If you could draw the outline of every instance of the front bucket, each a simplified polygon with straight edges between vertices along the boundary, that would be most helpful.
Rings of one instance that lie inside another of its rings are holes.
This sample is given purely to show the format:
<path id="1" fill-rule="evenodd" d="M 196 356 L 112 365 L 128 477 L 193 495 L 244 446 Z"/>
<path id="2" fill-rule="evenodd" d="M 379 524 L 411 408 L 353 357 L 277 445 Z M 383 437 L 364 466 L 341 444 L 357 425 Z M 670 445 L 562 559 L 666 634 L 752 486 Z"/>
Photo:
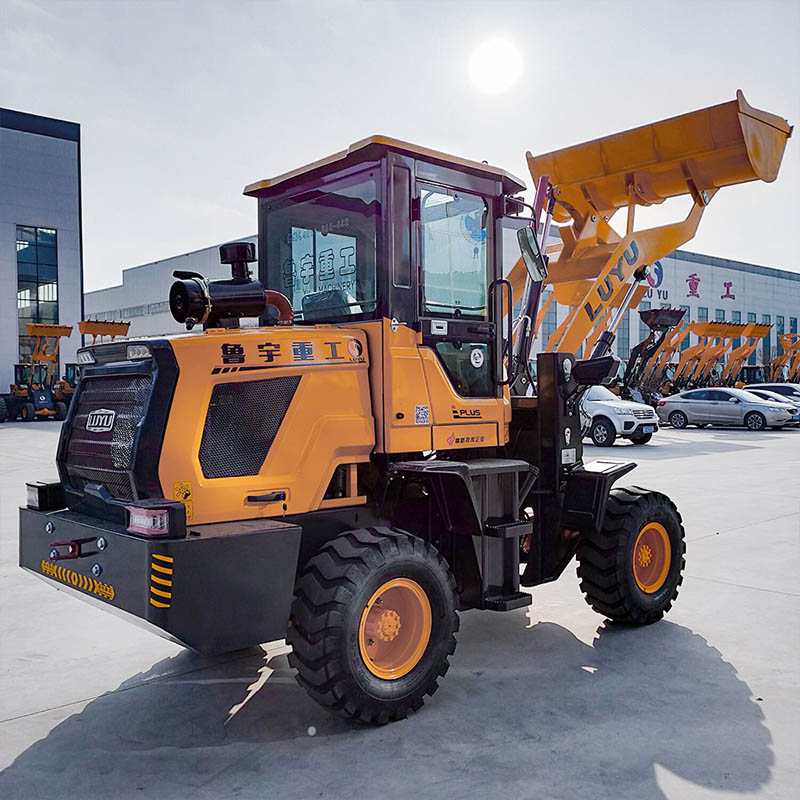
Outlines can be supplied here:
<path id="1" fill-rule="evenodd" d="M 649 310 L 639 310 L 640 320 L 652 330 L 667 330 L 676 326 L 681 322 L 686 312 L 681 309 L 647 309 Z"/>
<path id="2" fill-rule="evenodd" d="M 753 108 L 747 102 L 739 89 L 735 100 L 538 156 L 527 153 L 528 166 L 535 179 L 546 175 L 556 189 L 557 201 L 568 201 L 571 192 L 580 192 L 599 212 L 612 212 L 633 202 L 640 205 L 659 203 L 668 198 L 688 193 L 701 197 L 705 191 L 758 179 L 771 182 L 776 179 L 786 144 L 793 128 L 779 116 Z M 560 221 L 566 221 L 568 217 L 561 208 Z"/>

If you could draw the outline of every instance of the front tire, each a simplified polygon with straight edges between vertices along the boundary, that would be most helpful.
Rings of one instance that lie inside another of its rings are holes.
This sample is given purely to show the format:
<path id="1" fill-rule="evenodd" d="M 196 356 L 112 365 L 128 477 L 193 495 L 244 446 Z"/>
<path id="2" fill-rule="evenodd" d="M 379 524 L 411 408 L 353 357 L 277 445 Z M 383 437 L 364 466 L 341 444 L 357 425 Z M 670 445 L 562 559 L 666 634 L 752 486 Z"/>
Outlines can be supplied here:
<path id="1" fill-rule="evenodd" d="M 56 410 L 55 419 L 58 421 L 62 421 L 66 418 L 67 412 L 67 405 L 61 401 L 57 401 L 55 404 L 55 412 Z"/>
<path id="2" fill-rule="evenodd" d="M 632 437 L 631 440 L 634 445 L 641 445 L 646 444 L 652 439 L 653 433 L 648 433 L 646 434 L 642 434 L 636 437 Z"/>
<path id="3" fill-rule="evenodd" d="M 24 403 L 21 408 L 20 414 L 22 421 L 26 422 L 30 422 L 34 421 L 35 417 L 35 406 L 31 403 Z"/>
<path id="4" fill-rule="evenodd" d="M 616 432 L 612 424 L 606 419 L 600 418 L 592 422 L 590 433 L 590 437 L 595 445 L 599 447 L 609 447 L 613 445 L 616 437 Z"/>
<path id="5" fill-rule="evenodd" d="M 678 429 L 686 428 L 688 424 L 688 418 L 684 412 L 676 410 L 669 415 L 669 421 L 672 427 Z"/>
<path id="6" fill-rule="evenodd" d="M 577 552 L 580 584 L 588 604 L 596 611 L 614 621 L 634 625 L 646 625 L 659 620 L 669 609 L 677 596 L 685 563 L 685 535 L 680 514 L 672 501 L 665 495 L 638 487 L 614 488 L 609 494 L 603 528 L 600 533 L 584 535 Z"/>
<path id="7" fill-rule="evenodd" d="M 376 725 L 401 719 L 423 706 L 425 696 L 436 692 L 439 677 L 446 675 L 456 644 L 455 635 L 459 624 L 454 580 L 445 560 L 431 544 L 409 534 L 383 527 L 347 531 L 326 544 L 308 563 L 296 585 L 288 638 L 293 650 L 288 659 L 297 670 L 297 682 L 319 703 L 336 714 Z"/>
<path id="8" fill-rule="evenodd" d="M 760 412 L 754 411 L 747 414 L 744 420 L 744 424 L 748 430 L 757 431 L 763 431 L 766 427 L 766 419 Z"/>

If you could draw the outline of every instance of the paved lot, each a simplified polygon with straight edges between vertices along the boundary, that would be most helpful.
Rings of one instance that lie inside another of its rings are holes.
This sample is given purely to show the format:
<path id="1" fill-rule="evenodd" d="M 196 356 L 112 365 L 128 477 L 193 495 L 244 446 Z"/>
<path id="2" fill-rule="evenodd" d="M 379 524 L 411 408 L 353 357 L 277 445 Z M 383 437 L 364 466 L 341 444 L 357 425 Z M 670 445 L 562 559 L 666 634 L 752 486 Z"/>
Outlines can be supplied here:
<path id="1" fill-rule="evenodd" d="M 464 614 L 452 668 L 435 697 L 414 718 L 379 729 L 365 728 L 330 717 L 296 686 L 284 655 L 271 658 L 264 687 L 225 725 L 230 709 L 246 697 L 248 686 L 264 674 L 266 654 L 258 649 L 215 660 L 200 658 L 39 582 L 17 568 L 16 506 L 24 500 L 24 480 L 50 476 L 58 429 L 54 423 L 0 425 L 0 770 L 0 798 L 24 798 L 345 798 L 377 795 L 383 798 L 791 798 L 800 786 L 800 709 L 797 666 L 800 658 L 800 430 L 758 433 L 712 430 L 661 431 L 645 448 L 621 444 L 609 451 L 588 447 L 586 455 L 637 459 L 640 466 L 626 481 L 664 490 L 675 499 L 683 515 L 688 536 L 687 576 L 676 606 L 665 620 L 642 630 L 617 629 L 606 624 L 584 604 L 572 565 L 557 583 L 536 589 L 530 612 Z"/>

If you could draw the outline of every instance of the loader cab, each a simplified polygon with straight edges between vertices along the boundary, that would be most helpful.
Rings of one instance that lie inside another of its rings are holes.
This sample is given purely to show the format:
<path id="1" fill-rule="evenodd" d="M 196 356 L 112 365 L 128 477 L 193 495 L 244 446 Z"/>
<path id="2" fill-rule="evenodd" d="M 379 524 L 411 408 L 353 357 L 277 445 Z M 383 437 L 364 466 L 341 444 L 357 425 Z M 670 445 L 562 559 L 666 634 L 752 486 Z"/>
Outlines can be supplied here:
<path id="1" fill-rule="evenodd" d="M 245 193 L 259 198 L 259 278 L 266 287 L 284 293 L 291 302 L 297 324 L 343 324 L 387 320 L 394 330 L 402 324 L 416 332 L 423 346 L 433 349 L 459 395 L 466 397 L 498 397 L 502 391 L 503 304 L 502 279 L 502 219 L 506 197 L 523 190 L 525 184 L 500 169 L 375 135 L 350 146 L 347 150 L 284 175 L 247 186 Z"/>

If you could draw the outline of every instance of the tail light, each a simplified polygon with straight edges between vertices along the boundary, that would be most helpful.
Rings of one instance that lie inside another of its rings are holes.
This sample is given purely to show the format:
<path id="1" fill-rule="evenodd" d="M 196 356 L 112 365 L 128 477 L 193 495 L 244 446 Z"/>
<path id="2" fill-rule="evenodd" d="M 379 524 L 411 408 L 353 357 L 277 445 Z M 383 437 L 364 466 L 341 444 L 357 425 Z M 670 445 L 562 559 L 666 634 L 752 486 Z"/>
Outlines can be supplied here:
<path id="1" fill-rule="evenodd" d="M 659 400 L 657 404 L 658 407 L 664 406 L 665 405 L 665 401 L 663 400 Z"/>
<path id="2" fill-rule="evenodd" d="M 169 535 L 169 513 L 168 509 L 148 509 L 138 508 L 134 506 L 127 506 L 126 509 L 129 513 L 127 531 L 133 533 L 138 533 L 150 536 L 156 536 Z"/>
<path id="3" fill-rule="evenodd" d="M 150 537 L 183 538 L 186 534 L 185 507 L 182 503 L 162 500 L 141 500 L 139 504 L 125 506 L 127 513 L 127 532 Z"/>

